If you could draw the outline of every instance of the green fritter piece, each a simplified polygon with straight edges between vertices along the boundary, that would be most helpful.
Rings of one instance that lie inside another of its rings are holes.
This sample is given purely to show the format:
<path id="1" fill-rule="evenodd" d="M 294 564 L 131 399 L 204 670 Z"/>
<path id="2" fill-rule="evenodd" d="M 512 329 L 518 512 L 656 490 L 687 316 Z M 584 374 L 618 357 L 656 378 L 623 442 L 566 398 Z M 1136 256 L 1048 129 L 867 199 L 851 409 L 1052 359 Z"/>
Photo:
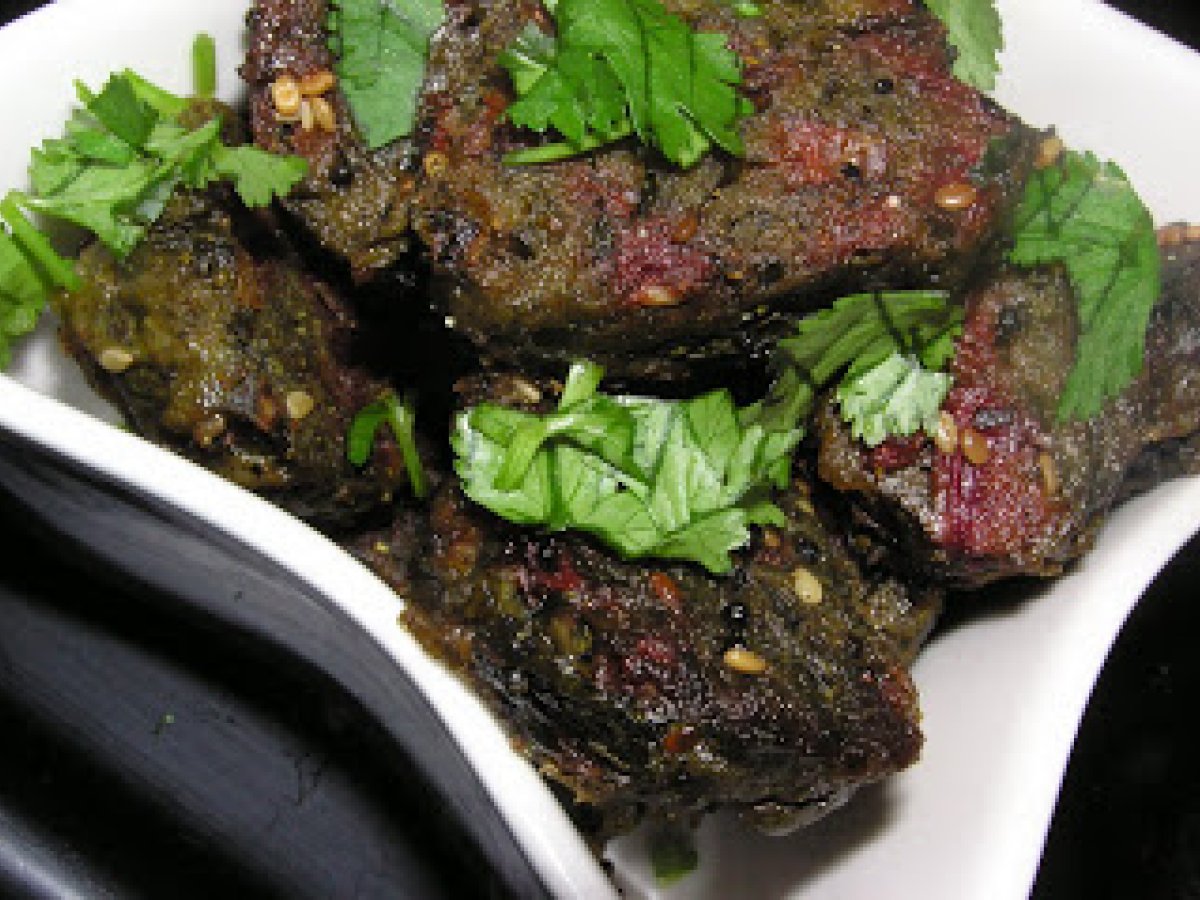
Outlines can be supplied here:
<path id="1" fill-rule="evenodd" d="M 598 842 L 632 826 L 642 817 L 691 824 L 701 812 L 730 806 L 761 827 L 775 832 L 802 824 L 839 805 L 857 787 L 885 777 L 914 762 L 922 744 L 916 693 L 907 669 L 938 612 L 939 597 L 861 567 L 806 481 L 800 479 L 780 497 L 781 524 L 759 529 L 729 575 L 716 577 L 695 565 L 659 561 L 623 562 L 585 537 L 510 526 L 470 502 L 451 484 L 434 495 L 428 521 L 397 520 L 394 531 L 364 535 L 351 549 L 410 599 L 406 620 L 420 641 L 463 673 L 499 714 L 524 752 L 563 798 L 583 829 Z"/>
<path id="2" fill-rule="evenodd" d="M 385 432 L 377 435 L 370 461 L 360 469 L 347 459 L 347 433 L 356 412 L 386 391 L 386 386 L 347 361 L 346 346 L 355 323 L 351 312 L 332 289 L 301 269 L 285 242 L 265 224 L 271 220 L 247 215 L 227 192 L 178 192 L 138 246 L 123 260 L 98 243 L 85 248 L 78 264 L 84 287 L 57 295 L 64 344 L 89 374 L 98 389 L 117 404 L 133 430 L 270 499 L 300 517 L 323 526 L 338 527 L 390 502 L 395 492 L 406 491 L 406 465 L 397 443 Z"/>
<path id="3" fill-rule="evenodd" d="M 211 38 L 200 34 L 192 47 L 196 90 L 201 99 L 193 102 L 167 91 L 129 69 L 114 73 L 97 93 L 81 83 L 75 84 L 80 106 L 74 110 L 60 138 L 47 139 L 31 153 L 28 190 L 11 190 L 0 202 L 0 369 L 9 363 L 11 341 L 33 329 L 52 288 L 76 289 L 79 285 L 73 261 L 60 255 L 30 218 L 35 214 L 71 223 L 91 234 L 118 256 L 125 256 L 139 243 L 177 186 L 199 189 L 213 182 L 229 182 L 247 206 L 263 206 L 288 193 L 305 174 L 308 164 L 298 157 L 274 155 L 250 146 L 230 147 L 225 143 L 232 131 L 230 110 L 210 99 L 215 87 L 215 63 Z"/>

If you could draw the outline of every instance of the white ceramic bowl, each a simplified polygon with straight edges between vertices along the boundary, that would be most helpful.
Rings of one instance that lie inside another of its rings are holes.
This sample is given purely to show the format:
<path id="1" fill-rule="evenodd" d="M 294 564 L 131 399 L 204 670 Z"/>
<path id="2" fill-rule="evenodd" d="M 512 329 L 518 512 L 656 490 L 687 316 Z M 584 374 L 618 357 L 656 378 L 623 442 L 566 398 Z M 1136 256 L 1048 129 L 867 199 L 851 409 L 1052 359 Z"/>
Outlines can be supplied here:
<path id="1" fill-rule="evenodd" d="M 862 792 L 845 810 L 792 837 L 771 839 L 748 833 L 727 817 L 712 817 L 699 834 L 701 869 L 666 891 L 655 886 L 643 846 L 635 834 L 608 848 L 617 880 L 631 897 L 921 898 L 928 900 L 1025 897 L 1029 890 L 1071 743 L 1091 685 L 1121 624 L 1153 576 L 1200 524 L 1200 478 L 1167 484 L 1117 511 L 1084 564 L 1020 601 L 980 615 L 931 643 L 914 671 L 925 711 L 926 749 L 919 765 L 887 783 Z M 462 685 L 430 660 L 395 621 L 402 601 L 332 543 L 270 505 L 110 425 L 112 417 L 59 352 L 49 325 L 22 344 L 8 376 L 0 376 L 0 430 L 17 440 L 0 446 L 39 448 L 125 490 L 194 517 L 210 533 L 234 538 L 304 586 L 305 595 L 359 638 L 336 647 L 310 635 L 305 651 L 318 658 L 357 653 L 381 683 L 403 679 L 423 693 L 473 768 L 544 886 L 559 897 L 612 897 L 610 884 L 536 773 L 510 750 L 502 731 Z M 1200 141 L 1200 58 L 1092 0 L 999 0 L 1008 41 L 998 99 L 1036 125 L 1056 125 L 1071 145 L 1120 161 L 1161 222 L 1200 219 L 1200 181 L 1192 175 L 1190 152 Z M 0 186 L 23 185 L 29 146 L 59 133 L 78 78 L 98 86 L 110 71 L 130 65 L 164 86 L 187 90 L 190 39 L 200 30 L 217 38 L 223 97 L 235 98 L 245 0 L 63 0 L 0 31 L 0 67 L 7 85 L 0 142 Z M 296 625 L 286 608 L 262 610 L 260 626 L 285 632 Z M 397 717 L 381 688 L 372 709 L 385 723 Z"/>

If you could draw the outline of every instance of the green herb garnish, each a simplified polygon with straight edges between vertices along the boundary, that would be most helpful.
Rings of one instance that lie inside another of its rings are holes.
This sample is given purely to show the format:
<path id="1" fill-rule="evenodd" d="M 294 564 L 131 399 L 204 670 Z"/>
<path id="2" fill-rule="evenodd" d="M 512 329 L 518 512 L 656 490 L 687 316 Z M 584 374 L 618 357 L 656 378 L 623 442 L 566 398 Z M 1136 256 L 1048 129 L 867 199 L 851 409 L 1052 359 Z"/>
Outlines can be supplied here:
<path id="1" fill-rule="evenodd" d="M 735 91 L 741 80 L 741 64 L 722 33 L 693 32 L 683 20 L 668 13 L 658 0 L 559 0 L 546 4 L 555 18 L 558 36 L 551 38 L 531 24 L 498 60 L 511 74 L 518 98 L 507 110 L 508 121 L 544 134 L 553 127 L 566 140 L 508 154 L 504 161 L 514 164 L 545 162 L 573 156 L 633 135 L 682 167 L 690 167 L 715 144 L 736 156 L 745 153 L 737 122 L 754 111 L 750 101 Z"/>
<path id="2" fill-rule="evenodd" d="M 650 836 L 648 850 L 656 882 L 661 887 L 669 887 L 695 871 L 699 864 L 699 855 L 692 835 L 680 827 L 674 828 L 664 827 L 657 830 Z"/>
<path id="3" fill-rule="evenodd" d="M 402 399 L 389 391 L 359 411 L 350 424 L 347 435 L 347 457 L 354 466 L 363 467 L 370 457 L 378 429 L 385 426 L 390 430 L 403 458 L 412 492 L 417 498 L 424 498 L 428 492 L 428 484 L 416 443 L 415 432 L 415 404 L 411 394 Z"/>
<path id="4" fill-rule="evenodd" d="M 456 456 L 455 468 L 469 498 L 516 524 L 582 531 L 598 537 L 624 558 L 655 557 L 693 561 L 719 575 L 732 569 L 730 553 L 748 542 L 750 524 L 783 524 L 783 514 L 770 499 L 770 490 L 787 485 L 791 454 L 800 438 L 799 430 L 769 431 L 758 424 L 744 425 L 728 392 L 719 390 L 685 402 L 599 394 L 600 368 L 590 363 L 573 364 L 556 411 L 541 415 L 486 403 L 460 414 L 452 440 Z"/>
<path id="5" fill-rule="evenodd" d="M 950 386 L 950 377 L 941 372 L 954 354 L 954 342 L 961 330 L 963 312 L 943 291 L 891 291 L 848 295 L 799 322 L 796 335 L 779 342 L 780 369 L 768 397 L 746 411 L 747 421 L 759 422 L 771 428 L 794 427 L 808 417 L 818 393 L 838 381 L 837 396 L 845 419 L 851 424 L 854 435 L 873 447 L 891 436 L 909 435 L 932 424 Z"/>
<path id="6" fill-rule="evenodd" d="M 193 67 L 193 92 L 196 97 L 203 99 L 210 99 L 216 96 L 217 86 L 216 49 L 215 42 L 210 35 L 200 33 L 194 41 L 192 57 Z"/>
<path id="7" fill-rule="evenodd" d="M 961 80 L 981 90 L 993 90 L 999 69 L 998 56 L 1004 45 L 1001 19 L 993 0 L 927 0 L 926 5 L 945 25 L 949 42 L 956 51 L 953 73 Z"/>
<path id="8" fill-rule="evenodd" d="M 128 70 L 112 75 L 98 94 L 79 83 L 76 89 L 82 106 L 73 113 L 62 138 L 47 140 L 33 152 L 29 169 L 30 191 L 10 191 L 0 203 L 0 343 L 0 364 L 8 364 L 11 340 L 32 330 L 53 288 L 77 289 L 74 262 L 59 255 L 28 217 L 34 212 L 82 226 L 119 257 L 127 255 L 144 235 L 177 187 L 200 188 L 215 180 L 228 180 L 248 206 L 261 206 L 286 193 L 305 175 L 306 163 L 300 158 L 274 156 L 251 147 L 228 148 L 221 143 L 219 118 L 190 131 L 177 121 L 189 103 Z M 195 51 L 197 73 L 214 65 L 207 40 L 199 38 Z M 215 86 L 215 76 L 205 76 L 203 88 Z"/>
<path id="9" fill-rule="evenodd" d="M 7 367 L 11 360 L 11 341 L 33 330 L 44 307 L 49 292 L 58 281 L 70 282 L 68 286 L 76 284 L 73 270 L 66 266 L 58 276 L 52 276 L 36 260 L 36 254 L 28 239 L 19 244 L 0 224 L 0 369 Z M 10 227 L 27 228 L 36 236 L 32 241 L 45 240 L 28 222 L 9 197 L 0 202 L 0 216 Z M 59 257 L 49 248 L 56 261 Z"/>
<path id="10" fill-rule="evenodd" d="M 419 90 L 424 79 L 430 39 L 446 18 L 442 0 L 331 0 L 329 17 L 330 45 L 338 59 L 335 67 L 341 89 L 349 104 L 356 124 L 368 148 L 376 149 L 412 133 L 416 117 Z"/>
<path id="11" fill-rule="evenodd" d="M 1028 183 L 1017 213 L 1012 261 L 1025 266 L 1062 262 L 1077 296 L 1081 329 L 1074 363 L 1059 401 L 1059 420 L 1086 419 L 1100 412 L 1107 401 L 1120 393 L 1142 371 L 1145 337 L 1150 315 L 1161 289 L 1160 261 L 1152 217 L 1118 166 L 1101 162 L 1092 154 L 1067 151 L 1051 166 L 1036 171 Z"/>
<path id="12" fill-rule="evenodd" d="M 758 18 L 764 15 L 762 8 L 759 4 L 752 2 L 741 2 L 741 0 L 733 0 L 729 4 L 737 16 L 744 18 Z"/>
<path id="13" fill-rule="evenodd" d="M 918 359 L 896 352 L 855 378 L 843 380 L 836 393 L 844 417 L 851 424 L 853 436 L 869 446 L 876 446 L 891 437 L 911 435 L 923 429 L 929 434 L 935 433 L 940 408 L 949 390 L 952 379 L 948 374 L 927 369 Z"/>

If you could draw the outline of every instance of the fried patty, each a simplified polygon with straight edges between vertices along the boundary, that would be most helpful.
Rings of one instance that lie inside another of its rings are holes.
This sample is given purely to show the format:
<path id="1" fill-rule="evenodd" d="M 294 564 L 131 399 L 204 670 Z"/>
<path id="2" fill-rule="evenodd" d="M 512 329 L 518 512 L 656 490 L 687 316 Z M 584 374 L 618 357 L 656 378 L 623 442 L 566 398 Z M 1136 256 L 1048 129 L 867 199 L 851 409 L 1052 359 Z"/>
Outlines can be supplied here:
<path id="1" fill-rule="evenodd" d="M 855 788 L 914 763 L 922 746 L 917 695 L 907 670 L 940 608 L 940 595 L 863 568 L 802 478 L 779 499 L 787 524 L 758 532 L 729 577 L 715 577 L 692 565 L 658 561 L 622 561 L 584 537 L 513 527 L 470 502 L 449 482 L 433 500 L 427 521 L 403 517 L 390 533 L 367 534 L 350 548 L 409 600 L 406 623 L 430 651 L 461 671 L 510 730 L 521 749 L 565 799 L 584 827 L 600 839 L 632 825 L 640 816 L 684 820 L 716 805 L 732 805 L 772 831 L 832 806 Z M 504 377 L 490 376 L 489 398 L 506 397 Z"/>
<path id="2" fill-rule="evenodd" d="M 300 155 L 308 161 L 309 173 L 282 204 L 310 233 L 318 244 L 345 260 L 358 281 L 368 281 L 403 258 L 409 249 L 409 206 L 414 184 L 411 168 L 412 150 L 408 141 L 398 141 L 377 150 L 368 150 L 358 135 L 344 97 L 333 78 L 334 59 L 328 45 L 327 21 L 330 7 L 326 0 L 255 0 L 247 16 L 248 47 L 240 73 L 249 86 L 249 116 L 254 143 L 274 153 Z M 296 90 L 295 102 L 309 104 L 307 115 L 280 102 L 277 86 L 290 80 Z M 334 125 L 330 129 L 319 104 L 324 104 Z"/>
<path id="3" fill-rule="evenodd" d="M 412 219 L 433 268 L 433 294 L 455 324 L 496 361 L 557 370 L 567 360 L 585 355 L 619 374 L 676 378 L 707 358 L 746 355 L 780 334 L 796 314 L 821 306 L 839 293 L 877 286 L 949 286 L 959 281 L 1000 223 L 1024 180 L 1035 136 L 978 92 L 952 77 L 943 26 L 918 4 L 909 2 L 764 3 L 761 18 L 740 18 L 720 0 L 666 3 L 697 29 L 722 31 L 745 63 L 744 88 L 757 111 L 740 126 L 747 149 L 743 159 L 715 150 L 686 171 L 630 140 L 567 161 L 537 165 L 508 165 L 503 155 L 547 140 L 509 124 L 503 114 L 513 91 L 496 57 L 530 21 L 553 28 L 544 8 L 529 0 L 454 3 L 431 58 L 421 138 L 422 173 Z"/>
<path id="4" fill-rule="evenodd" d="M 202 193 L 179 192 L 129 257 L 120 261 L 98 243 L 84 249 L 77 267 L 84 287 L 57 297 L 63 343 L 101 393 L 116 404 L 133 430 L 268 498 L 301 518 L 330 527 L 348 524 L 366 512 L 383 506 L 407 483 L 402 458 L 387 433 L 378 437 L 371 463 L 359 470 L 346 459 L 346 433 L 354 414 L 388 387 L 351 358 L 356 318 L 335 289 L 305 271 L 268 216 L 247 214 L 227 191 L 214 189 Z"/>
<path id="5" fill-rule="evenodd" d="M 1200 383 L 1193 377 L 1200 363 L 1200 243 L 1171 243 L 1163 248 L 1163 292 L 1149 323 L 1143 374 L 1097 415 L 1084 422 L 1060 422 L 1057 415 L 1058 398 L 1071 367 L 1079 327 L 1076 298 L 1062 269 L 1002 270 L 969 296 L 965 329 L 952 366 L 954 385 L 942 409 L 951 424 L 937 441 L 923 433 L 909 440 L 892 440 L 872 451 L 855 442 L 834 407 L 827 405 L 820 417 L 820 475 L 835 488 L 850 495 L 859 519 L 896 550 L 895 559 L 910 571 L 970 588 L 1013 575 L 1055 575 L 1090 548 L 1107 513 L 1119 499 L 1180 473 L 1200 471 Z"/>

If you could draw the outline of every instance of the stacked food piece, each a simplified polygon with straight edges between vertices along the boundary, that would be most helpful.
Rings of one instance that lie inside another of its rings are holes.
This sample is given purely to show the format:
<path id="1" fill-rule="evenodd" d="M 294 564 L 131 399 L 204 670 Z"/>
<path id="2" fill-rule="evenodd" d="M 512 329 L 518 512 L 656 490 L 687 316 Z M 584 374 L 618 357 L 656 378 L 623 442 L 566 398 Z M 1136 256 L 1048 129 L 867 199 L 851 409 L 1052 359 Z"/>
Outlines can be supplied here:
<path id="1" fill-rule="evenodd" d="M 1106 510 L 1127 491 L 1196 465 L 1198 283 L 1196 246 L 1171 231 L 1162 254 L 1166 288 L 1156 306 L 1159 254 L 1140 205 L 1112 281 L 1125 290 L 1124 259 L 1136 258 L 1150 276 L 1130 289 L 1130 329 L 1150 328 L 1131 383 L 1088 381 L 1091 334 L 1111 317 L 1112 284 L 1098 298 L 1053 244 L 1098 197 L 1128 203 L 1122 178 L 1029 129 L 959 78 L 945 24 L 913 0 L 730 3 L 723 0 L 412 3 L 403 17 L 320 0 L 259 0 L 249 13 L 249 126 L 260 148 L 305 158 L 308 172 L 274 213 L 248 214 L 219 189 L 179 192 L 138 250 L 120 261 L 100 246 L 84 252 L 85 289 L 61 295 L 64 341 L 138 430 L 280 503 L 335 535 L 406 598 L 408 624 L 429 649 L 465 674 L 586 828 L 600 839 L 648 816 L 685 821 L 717 805 L 732 805 L 769 831 L 792 826 L 916 760 L 922 744 L 919 707 L 908 669 L 950 586 L 975 586 L 1007 575 L 1055 573 L 1085 550 Z M 403 66 L 370 71 L 353 36 L 363 28 Z M 411 116 L 397 128 L 370 96 L 374 77 Z M 417 84 L 406 97 L 388 79 L 411 64 L 418 57 Z M 402 395 L 419 392 L 419 439 Z M 1092 179 L 1067 203 L 1075 168 Z M 1047 236 L 1032 252 L 1027 235 L 1048 221 Z M 624 23 L 640 44 L 615 44 Z"/>

